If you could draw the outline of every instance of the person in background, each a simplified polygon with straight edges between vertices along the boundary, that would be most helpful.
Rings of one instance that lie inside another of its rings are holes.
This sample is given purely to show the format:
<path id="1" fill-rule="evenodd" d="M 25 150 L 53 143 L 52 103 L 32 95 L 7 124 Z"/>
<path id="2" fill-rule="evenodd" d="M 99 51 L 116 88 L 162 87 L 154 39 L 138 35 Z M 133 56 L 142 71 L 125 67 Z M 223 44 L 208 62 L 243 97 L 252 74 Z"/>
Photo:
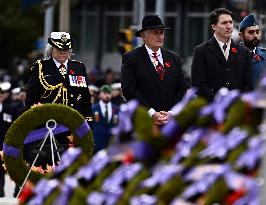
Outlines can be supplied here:
<path id="1" fill-rule="evenodd" d="M 241 41 L 242 45 L 247 48 L 250 52 L 250 57 L 252 62 L 253 72 L 253 83 L 254 87 L 257 85 L 261 77 L 261 74 L 265 72 L 266 70 L 266 49 L 258 46 L 260 44 L 262 36 L 262 32 L 260 27 L 257 22 L 253 14 L 250 14 L 245 17 L 240 23 L 239 28 L 239 34 Z"/>
<path id="2" fill-rule="evenodd" d="M 112 103 L 114 103 L 114 104 L 119 106 L 124 103 L 126 102 L 126 101 L 122 93 L 121 83 L 114 83 L 111 85 L 112 91 Z"/>
<path id="3" fill-rule="evenodd" d="M 112 99 L 111 93 L 112 91 L 110 86 L 108 85 L 102 85 L 100 89 L 99 100 L 100 98 L 99 103 L 97 103 L 92 106 L 93 118 L 94 118 L 93 123 L 93 128 L 92 126 L 94 141 L 94 153 L 98 152 L 100 150 L 105 148 L 108 144 L 111 137 L 111 128 L 118 124 L 118 119 L 119 107 L 115 105 L 111 102 L 111 97 Z"/>
<path id="4" fill-rule="evenodd" d="M 198 88 L 198 95 L 205 97 L 207 100 L 212 101 L 216 93 L 220 88 L 225 87 L 230 90 L 237 89 L 241 91 L 247 91 L 252 90 L 253 86 L 252 81 L 252 68 L 248 50 L 239 45 L 235 44 L 232 39 L 233 25 L 232 12 L 224 8 L 217 8 L 210 13 L 210 25 L 213 32 L 213 37 L 202 44 L 195 47 L 193 57 L 191 69 L 192 82 L 192 86 Z"/>
<path id="5" fill-rule="evenodd" d="M 91 85 L 88 86 L 89 91 L 91 96 L 91 103 L 94 104 L 98 102 L 99 101 L 98 97 L 100 89 L 96 86 L 91 84 Z"/>
<path id="6" fill-rule="evenodd" d="M 6 100 L 7 94 L 6 96 L 6 91 L 4 91 L 6 88 L 4 83 L 1 83 L 0 86 L 0 153 L 1 151 L 0 158 L 0 197 L 4 197 L 5 195 L 4 191 L 5 179 L 5 170 L 3 166 L 3 144 L 6 132 L 12 124 L 13 120 L 12 110 Z"/>
<path id="7" fill-rule="evenodd" d="M 158 15 L 148 15 L 143 18 L 142 23 L 142 28 L 135 33 L 135 37 L 140 37 L 144 43 L 143 46 L 137 48 L 123 55 L 121 71 L 121 82 L 123 95 L 127 101 L 132 99 L 136 99 L 143 105 L 149 109 L 148 113 L 152 118 L 154 123 L 160 126 L 168 122 L 169 118 L 171 115 L 171 109 L 176 103 L 180 101 L 188 88 L 188 86 L 185 80 L 183 70 L 182 71 L 181 59 L 178 55 L 164 48 L 163 47 L 165 34 L 165 30 L 169 30 L 162 22 Z"/>

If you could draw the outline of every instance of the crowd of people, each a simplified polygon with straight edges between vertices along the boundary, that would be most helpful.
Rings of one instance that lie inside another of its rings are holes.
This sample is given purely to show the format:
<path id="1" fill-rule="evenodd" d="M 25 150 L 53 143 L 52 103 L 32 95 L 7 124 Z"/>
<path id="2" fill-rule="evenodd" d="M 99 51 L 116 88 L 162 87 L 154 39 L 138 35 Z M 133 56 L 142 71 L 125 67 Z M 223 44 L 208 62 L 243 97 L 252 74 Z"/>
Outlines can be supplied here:
<path id="1" fill-rule="evenodd" d="M 111 128 L 117 125 L 119 118 L 119 106 L 123 103 L 132 99 L 137 99 L 141 104 L 148 108 L 148 113 L 153 120 L 154 124 L 160 127 L 168 122 L 172 114 L 171 108 L 180 100 L 191 86 L 186 80 L 182 67 L 180 55 L 163 48 L 165 33 L 169 28 L 164 25 L 159 16 L 155 15 L 148 15 L 143 18 L 141 29 L 136 32 L 134 36 L 142 38 L 143 45 L 123 55 L 121 71 L 121 79 L 114 79 L 114 74 L 111 68 L 107 70 L 103 79 L 99 80 L 87 75 L 85 64 L 71 59 L 73 41 L 69 33 L 63 32 L 52 32 L 47 45 L 45 59 L 37 61 L 32 67 L 28 77 L 28 84 L 24 87 L 12 87 L 10 82 L 4 80 L 0 84 L 0 137 L 2 146 L 6 131 L 20 114 L 34 106 L 40 106 L 45 103 L 58 103 L 72 107 L 82 114 L 92 129 L 94 140 L 94 153 L 108 146 L 111 136 Z M 238 45 L 231 38 L 233 30 L 233 13 L 225 8 L 217 8 L 210 13 L 210 26 L 214 36 L 207 41 L 195 47 L 193 55 L 191 78 L 192 86 L 198 89 L 197 95 L 202 96 L 211 101 L 218 90 L 224 86 L 230 90 L 237 89 L 244 92 L 251 90 L 259 83 L 261 74 L 266 71 L 266 49 L 258 47 L 261 40 L 261 30 L 254 15 L 250 14 L 241 21 L 239 31 L 242 45 Z M 3 186 L 4 182 L 4 168 L 0 167 L 0 197 L 4 196 Z"/>

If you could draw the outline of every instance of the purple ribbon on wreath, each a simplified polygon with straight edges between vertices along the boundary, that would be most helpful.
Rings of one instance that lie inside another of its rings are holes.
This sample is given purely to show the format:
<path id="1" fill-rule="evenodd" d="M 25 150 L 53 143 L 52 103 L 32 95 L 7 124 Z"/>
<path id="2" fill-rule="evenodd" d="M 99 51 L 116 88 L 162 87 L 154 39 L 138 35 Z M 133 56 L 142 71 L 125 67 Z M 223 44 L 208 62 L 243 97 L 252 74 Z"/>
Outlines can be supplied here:
<path id="1" fill-rule="evenodd" d="M 148 194 L 144 194 L 137 196 L 133 196 L 130 200 L 130 205 L 156 205 L 158 200 L 157 197 L 158 196 L 146 195 Z"/>
<path id="2" fill-rule="evenodd" d="M 182 195 L 182 198 L 187 199 L 196 195 L 196 194 L 203 193 L 207 192 L 212 185 L 217 181 L 217 179 L 225 174 L 230 170 L 230 168 L 226 163 L 225 165 L 221 165 L 220 168 L 212 172 L 207 172 L 201 177 L 196 181 L 186 188 Z"/>
<path id="3" fill-rule="evenodd" d="M 250 139 L 248 143 L 248 149 L 243 153 L 242 153 L 236 161 L 236 166 L 241 168 L 242 167 L 246 167 L 250 170 L 253 169 L 258 161 L 258 160 L 262 159 L 265 153 L 265 138 L 260 136 L 258 136 Z"/>
<path id="4" fill-rule="evenodd" d="M 126 133 L 132 131 L 133 128 L 132 121 L 131 119 L 133 114 L 137 108 L 139 103 L 138 102 L 137 100 L 132 100 L 127 103 L 120 106 L 119 119 L 119 121 L 117 127 L 111 129 L 111 133 L 116 136 L 117 140 L 117 142 L 119 142 L 121 133 Z"/>
<path id="5" fill-rule="evenodd" d="M 3 144 L 3 153 L 6 155 L 11 156 L 17 158 L 18 158 L 18 157 L 20 154 L 20 150 L 18 148 L 8 145 L 4 143 Z"/>
<path id="6" fill-rule="evenodd" d="M 78 187 L 78 180 L 74 177 L 66 177 L 64 180 L 63 186 L 62 184 L 60 187 L 61 192 L 55 201 L 55 204 L 66 205 L 67 205 L 70 197 L 73 192 L 73 189 L 77 187 Z"/>
<path id="7" fill-rule="evenodd" d="M 63 154 L 61 158 L 61 160 L 58 166 L 55 167 L 55 173 L 57 173 L 61 172 L 70 166 L 77 158 L 82 153 L 82 149 L 80 148 L 70 148 L 66 150 Z"/>
<path id="8" fill-rule="evenodd" d="M 168 164 L 160 164 L 153 168 L 152 175 L 151 177 L 146 179 L 140 183 L 140 185 L 142 188 L 147 187 L 151 188 L 156 186 L 157 185 L 161 185 L 167 182 L 168 181 L 177 174 L 181 172 L 183 169 L 184 168 L 180 165 Z"/>
<path id="9" fill-rule="evenodd" d="M 218 132 L 214 132 L 209 136 L 208 147 L 203 150 L 199 153 L 199 156 L 202 158 L 208 157 L 215 158 L 213 157 L 223 158 L 225 157 L 228 150 L 228 148 L 225 136 L 222 134 Z"/>
<path id="10" fill-rule="evenodd" d="M 103 168 L 110 162 L 110 158 L 105 150 L 100 150 L 102 151 L 97 152 L 89 163 L 79 169 L 75 176 L 79 178 L 83 178 L 87 181 L 90 181 L 95 176 L 99 173 L 100 173 Z"/>
<path id="11" fill-rule="evenodd" d="M 200 115 L 205 116 L 209 115 L 213 112 L 213 116 L 217 123 L 221 123 L 224 121 L 226 113 L 226 109 L 232 104 L 232 102 L 240 96 L 240 92 L 237 90 L 232 90 L 230 91 L 226 88 L 221 88 L 216 95 L 213 102 L 210 104 L 203 107 L 200 112 Z"/>
<path id="12" fill-rule="evenodd" d="M 177 143 L 175 149 L 175 153 L 171 159 L 171 163 L 177 164 L 183 157 L 187 157 L 191 152 L 191 151 L 193 148 L 199 141 L 205 132 L 205 129 L 201 128 L 199 129 L 193 130 L 193 129 L 182 135 L 182 137 L 181 141 Z"/>
<path id="13" fill-rule="evenodd" d="M 46 179 L 41 179 L 37 184 L 34 190 L 35 196 L 27 203 L 30 205 L 42 205 L 44 201 L 55 188 L 60 184 L 59 180 L 55 179 L 50 180 Z"/>

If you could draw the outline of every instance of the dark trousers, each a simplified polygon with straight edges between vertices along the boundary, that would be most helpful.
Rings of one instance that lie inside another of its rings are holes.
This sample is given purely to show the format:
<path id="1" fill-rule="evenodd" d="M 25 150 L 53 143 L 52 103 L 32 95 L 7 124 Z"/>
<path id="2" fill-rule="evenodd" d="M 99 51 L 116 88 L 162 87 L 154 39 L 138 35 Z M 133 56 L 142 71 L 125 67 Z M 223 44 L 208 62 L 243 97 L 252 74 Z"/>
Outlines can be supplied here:
<path id="1" fill-rule="evenodd" d="M 3 162 L 1 160 L 0 165 L 1 163 L 0 168 L 0 197 L 4 197 L 5 195 L 4 191 L 5 179 L 5 171 L 2 165 Z"/>

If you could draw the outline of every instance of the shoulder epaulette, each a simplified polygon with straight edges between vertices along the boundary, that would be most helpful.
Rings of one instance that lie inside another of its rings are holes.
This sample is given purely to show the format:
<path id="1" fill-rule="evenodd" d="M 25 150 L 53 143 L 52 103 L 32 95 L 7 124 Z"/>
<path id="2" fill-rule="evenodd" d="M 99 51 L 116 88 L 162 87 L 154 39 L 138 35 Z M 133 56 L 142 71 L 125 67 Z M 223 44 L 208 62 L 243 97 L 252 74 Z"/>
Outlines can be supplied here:
<path id="1" fill-rule="evenodd" d="M 83 64 L 82 62 L 76 60 L 72 60 L 70 61 L 78 63 Z"/>
<path id="2" fill-rule="evenodd" d="M 38 68 L 39 66 L 39 61 L 40 63 L 43 61 L 39 60 L 36 60 L 32 65 L 30 68 L 30 69 L 32 72 L 34 68 Z"/>
<path id="3" fill-rule="evenodd" d="M 260 47 L 259 47 L 261 50 L 266 51 L 266 48 Z"/>

